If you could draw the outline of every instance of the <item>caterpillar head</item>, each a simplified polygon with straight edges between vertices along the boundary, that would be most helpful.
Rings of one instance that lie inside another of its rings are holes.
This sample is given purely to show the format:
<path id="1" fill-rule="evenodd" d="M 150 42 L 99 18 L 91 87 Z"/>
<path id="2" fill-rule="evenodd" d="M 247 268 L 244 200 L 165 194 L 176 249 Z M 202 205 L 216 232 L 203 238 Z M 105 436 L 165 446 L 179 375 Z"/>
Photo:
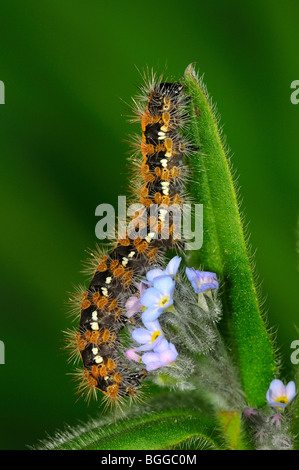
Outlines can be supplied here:
<path id="1" fill-rule="evenodd" d="M 166 82 L 162 82 L 157 84 L 150 98 L 148 105 L 148 109 L 149 113 L 155 116 L 160 115 L 166 112 L 170 112 L 174 108 L 176 107 L 180 96 L 183 90 L 183 85 L 177 82 L 172 83 Z"/>

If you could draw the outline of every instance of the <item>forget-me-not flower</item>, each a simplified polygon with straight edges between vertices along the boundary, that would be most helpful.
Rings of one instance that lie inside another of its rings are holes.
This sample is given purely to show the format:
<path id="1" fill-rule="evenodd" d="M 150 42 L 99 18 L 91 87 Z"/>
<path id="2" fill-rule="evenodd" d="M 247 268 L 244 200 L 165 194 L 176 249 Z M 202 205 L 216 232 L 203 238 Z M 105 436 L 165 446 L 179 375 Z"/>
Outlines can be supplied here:
<path id="1" fill-rule="evenodd" d="M 204 292 L 211 289 L 218 289 L 219 285 L 216 274 L 215 273 L 196 270 L 192 267 L 193 268 L 186 268 L 186 274 L 195 292 L 195 293 Z"/>
<path id="2" fill-rule="evenodd" d="M 281 380 L 274 379 L 271 383 L 266 395 L 267 401 L 271 407 L 280 408 L 284 408 L 288 406 L 295 398 L 297 396 L 295 382 L 291 381 L 285 386 Z"/>
<path id="3" fill-rule="evenodd" d="M 146 370 L 149 371 L 155 370 L 162 367 L 172 364 L 176 360 L 178 353 L 174 345 L 171 343 L 169 343 L 164 337 L 156 347 L 155 347 L 153 352 L 147 352 L 141 356 L 142 360 L 146 366 Z"/>
<path id="4" fill-rule="evenodd" d="M 142 319 L 143 323 L 146 323 L 155 321 L 165 309 L 169 308 L 173 303 L 173 298 L 172 298 L 175 286 L 175 282 L 170 275 L 164 275 L 153 278 L 153 287 L 149 287 L 143 294 L 140 299 L 141 304 L 146 308 L 142 315 Z"/>
<path id="5" fill-rule="evenodd" d="M 135 341 L 141 344 L 141 346 L 137 347 L 135 351 L 148 351 L 153 349 L 159 345 L 162 340 L 164 336 L 158 320 L 156 320 L 146 324 L 146 328 L 137 328 L 132 332 L 132 336 Z"/>

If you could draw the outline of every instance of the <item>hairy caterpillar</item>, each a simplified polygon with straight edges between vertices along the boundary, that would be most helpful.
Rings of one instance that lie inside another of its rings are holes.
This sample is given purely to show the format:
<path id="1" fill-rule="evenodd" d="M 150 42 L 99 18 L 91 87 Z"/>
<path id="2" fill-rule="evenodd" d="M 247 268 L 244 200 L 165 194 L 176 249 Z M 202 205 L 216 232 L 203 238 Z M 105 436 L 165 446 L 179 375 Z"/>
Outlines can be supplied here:
<path id="1" fill-rule="evenodd" d="M 184 201 L 184 190 L 185 174 L 184 157 L 195 149 L 179 133 L 189 117 L 185 107 L 190 100 L 184 91 L 184 86 L 177 82 L 164 82 L 153 75 L 141 88 L 141 95 L 134 102 L 135 115 L 141 124 L 142 136 L 137 145 L 139 156 L 134 162 L 136 167 L 135 198 L 143 207 L 132 220 L 125 238 L 118 239 L 110 251 L 94 254 L 93 273 L 88 289 L 78 295 L 80 312 L 79 329 L 70 335 L 69 345 L 72 351 L 72 355 L 81 358 L 83 363 L 83 370 L 80 374 L 82 380 L 79 389 L 94 394 L 98 388 L 109 401 L 127 396 L 134 397 L 147 373 L 142 365 L 134 364 L 134 369 L 120 353 L 122 331 L 129 321 L 125 311 L 125 304 L 128 298 L 138 291 L 136 284 L 153 264 L 158 264 L 168 250 L 172 248 L 182 248 L 183 244 L 175 232 L 172 207 L 181 207 Z M 167 237 L 163 232 L 167 229 Z M 156 212 L 151 210 L 155 206 Z"/>

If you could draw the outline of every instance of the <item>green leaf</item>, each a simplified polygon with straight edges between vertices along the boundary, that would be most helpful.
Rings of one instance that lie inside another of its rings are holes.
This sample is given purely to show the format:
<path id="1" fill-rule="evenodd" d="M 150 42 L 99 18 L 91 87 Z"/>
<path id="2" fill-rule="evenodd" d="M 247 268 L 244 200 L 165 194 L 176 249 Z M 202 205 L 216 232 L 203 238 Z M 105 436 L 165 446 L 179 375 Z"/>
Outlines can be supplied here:
<path id="1" fill-rule="evenodd" d="M 299 450 L 299 401 L 298 396 L 297 396 L 293 405 L 290 406 L 292 406 L 292 410 L 293 416 L 291 426 L 291 432 L 294 437 L 294 450 Z M 299 387 L 299 371 L 297 371 L 295 375 L 295 381 L 297 393 L 298 393 Z"/>
<path id="2" fill-rule="evenodd" d="M 198 408 L 194 409 L 197 400 L 193 398 L 193 407 L 186 394 L 173 394 L 157 397 L 151 405 L 135 406 L 126 411 L 126 417 L 119 412 L 116 416 L 110 415 L 90 420 L 87 425 L 80 425 L 74 428 L 69 427 L 62 431 L 58 431 L 53 438 L 41 443 L 37 449 L 74 450 L 157 450 L 183 447 L 188 444 L 194 448 L 201 448 L 218 449 L 223 448 L 221 439 L 217 430 L 217 423 L 215 419 L 202 413 Z M 180 407 L 173 407 L 179 398 L 182 404 Z"/>
<path id="3" fill-rule="evenodd" d="M 236 411 L 219 411 L 219 420 L 229 446 L 233 450 L 245 450 L 247 447 L 241 436 L 241 421 L 239 413 Z"/>
<path id="4" fill-rule="evenodd" d="M 192 137 L 200 150 L 191 157 L 189 162 L 193 177 L 197 184 L 192 184 L 190 189 L 194 202 L 203 204 L 203 247 L 196 253 L 191 253 L 189 265 L 197 266 L 201 265 L 202 269 L 217 273 L 222 282 L 222 298 L 226 327 L 233 341 L 234 351 L 239 365 L 242 384 L 249 404 L 253 406 L 262 406 L 265 402 L 266 391 L 276 372 L 275 356 L 272 343 L 261 314 L 255 282 L 239 210 L 235 187 L 226 151 L 218 125 L 218 121 L 203 84 L 197 77 L 191 64 L 185 72 L 185 82 L 187 93 L 193 98 L 190 107 Z"/>

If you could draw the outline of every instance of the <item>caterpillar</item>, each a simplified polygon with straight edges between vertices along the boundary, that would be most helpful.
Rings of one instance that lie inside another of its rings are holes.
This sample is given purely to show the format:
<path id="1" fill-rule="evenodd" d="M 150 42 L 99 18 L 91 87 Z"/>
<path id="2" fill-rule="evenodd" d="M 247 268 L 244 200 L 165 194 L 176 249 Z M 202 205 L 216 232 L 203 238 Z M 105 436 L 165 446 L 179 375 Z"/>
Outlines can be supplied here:
<path id="1" fill-rule="evenodd" d="M 135 199 L 143 208 L 130 220 L 126 237 L 117 240 L 109 251 L 93 253 L 93 273 L 88 288 L 75 297 L 79 300 L 79 327 L 71 336 L 72 356 L 80 357 L 84 369 L 80 372 L 81 382 L 79 388 L 81 392 L 86 391 L 90 394 L 96 394 L 96 390 L 100 390 L 105 398 L 111 401 L 124 397 L 134 398 L 147 372 L 142 364 L 135 363 L 133 367 L 120 352 L 122 341 L 122 332 L 129 321 L 136 321 L 126 316 L 125 305 L 128 298 L 138 292 L 137 283 L 153 265 L 159 265 L 169 249 L 183 249 L 183 244 L 175 231 L 172 207 L 181 207 L 185 200 L 184 189 L 186 170 L 183 158 L 195 149 L 180 133 L 188 119 L 187 105 L 191 98 L 185 94 L 183 83 L 164 81 L 152 74 L 140 88 L 141 94 L 133 100 L 135 118 L 141 123 L 141 137 L 137 143 L 137 151 L 132 159 L 135 165 Z M 163 231 L 167 228 L 168 236 L 163 236 Z M 153 207 L 158 208 L 155 213 Z"/>

